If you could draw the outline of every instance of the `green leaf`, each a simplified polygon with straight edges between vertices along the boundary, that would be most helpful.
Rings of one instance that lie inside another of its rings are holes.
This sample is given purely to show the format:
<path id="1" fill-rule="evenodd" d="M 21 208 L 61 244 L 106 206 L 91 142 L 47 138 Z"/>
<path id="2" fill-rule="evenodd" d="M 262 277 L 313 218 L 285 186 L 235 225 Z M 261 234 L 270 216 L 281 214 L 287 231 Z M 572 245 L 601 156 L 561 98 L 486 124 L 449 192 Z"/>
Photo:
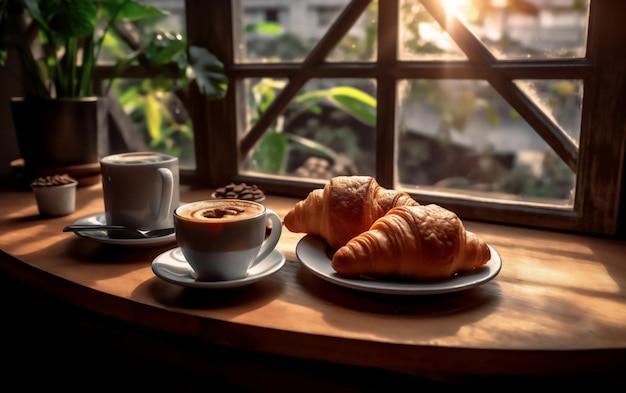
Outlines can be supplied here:
<path id="1" fill-rule="evenodd" d="M 329 148 L 325 145 L 313 140 L 306 138 L 293 134 L 287 134 L 287 138 L 293 144 L 293 148 L 297 149 L 318 155 L 324 156 L 328 158 L 333 161 L 335 161 L 337 157 L 336 152 Z"/>
<path id="2" fill-rule="evenodd" d="M 264 134 L 252 156 L 253 166 L 259 171 L 267 173 L 280 173 L 283 167 L 286 153 L 287 140 L 284 133 L 272 130 Z"/>
<path id="3" fill-rule="evenodd" d="M 186 42 L 180 34 L 168 32 L 155 32 L 144 50 L 145 57 L 149 62 L 151 66 L 162 66 L 172 63 L 185 53 L 186 46 Z"/>
<path id="4" fill-rule="evenodd" d="M 344 86 L 341 86 L 324 90 L 319 90 L 302 93 L 296 98 L 295 102 L 301 106 L 300 110 L 310 110 L 316 112 L 315 105 L 325 99 L 337 107 L 358 120 L 366 124 L 374 126 L 376 123 L 376 105 L 377 107 L 376 99 L 361 90 L 352 87 Z"/>
<path id="5" fill-rule="evenodd" d="M 40 24 L 42 29 L 46 30 L 50 30 L 47 20 L 43 15 L 39 7 L 40 0 L 24 0 L 23 2 L 28 11 L 32 18 Z"/>
<path id="6" fill-rule="evenodd" d="M 246 25 L 245 30 L 246 33 L 256 33 L 268 35 L 281 35 L 284 31 L 281 25 L 275 22 L 264 22 L 262 23 L 255 23 Z"/>
<path id="7" fill-rule="evenodd" d="M 178 127 L 178 132 L 179 132 L 184 135 L 188 138 L 192 139 L 194 135 L 193 130 L 193 129 L 190 125 L 186 124 L 179 124 Z"/>
<path id="8" fill-rule="evenodd" d="M 96 23 L 97 7 L 94 1 L 76 0 L 46 0 L 44 1 L 39 1 L 39 14 L 33 15 L 39 22 L 45 21 L 44 26 L 48 26 L 49 32 L 52 36 L 56 36 L 58 39 L 65 40 L 72 38 L 84 38 L 92 35 L 95 29 Z"/>
<path id="9" fill-rule="evenodd" d="M 377 103 L 375 98 L 360 90 L 350 87 L 337 87 L 329 90 L 329 94 L 328 99 L 338 107 L 358 120 L 368 125 L 375 126 L 377 115 L 376 111 Z"/>
<path id="10" fill-rule="evenodd" d="M 161 128 L 162 118 L 160 109 L 161 107 L 160 103 L 156 99 L 153 95 L 146 95 L 146 120 L 148 132 L 153 143 L 158 143 L 162 139 L 161 132 Z"/>
<path id="11" fill-rule="evenodd" d="M 195 80 L 201 93 L 211 98 L 221 98 L 225 96 L 228 84 L 228 79 L 223 73 L 223 63 L 213 54 L 206 49 L 196 46 L 190 46 L 188 50 L 189 62 L 190 66 L 188 69 L 188 77 Z"/>
<path id="12" fill-rule="evenodd" d="M 149 18 L 161 18 L 169 14 L 169 13 L 158 8 L 150 4 L 139 3 L 133 0 L 96 0 L 101 6 L 105 17 L 109 20 L 116 21 L 120 21 L 124 20 L 129 21 L 136 21 Z"/>
<path id="13" fill-rule="evenodd" d="M 253 93 L 252 101 L 256 107 L 254 113 L 255 119 L 267 110 L 276 97 L 276 91 L 284 88 L 286 82 L 268 78 L 264 78 L 252 87 L 252 95 Z"/>
<path id="14" fill-rule="evenodd" d="M 138 106 L 143 105 L 144 98 L 140 90 L 140 86 L 134 84 L 123 88 L 118 96 L 118 100 L 127 112 L 131 112 Z"/>
<path id="15" fill-rule="evenodd" d="M 178 80 L 168 77 L 158 76 L 151 79 L 151 90 L 158 92 L 167 92 L 175 90 L 178 88 Z"/>

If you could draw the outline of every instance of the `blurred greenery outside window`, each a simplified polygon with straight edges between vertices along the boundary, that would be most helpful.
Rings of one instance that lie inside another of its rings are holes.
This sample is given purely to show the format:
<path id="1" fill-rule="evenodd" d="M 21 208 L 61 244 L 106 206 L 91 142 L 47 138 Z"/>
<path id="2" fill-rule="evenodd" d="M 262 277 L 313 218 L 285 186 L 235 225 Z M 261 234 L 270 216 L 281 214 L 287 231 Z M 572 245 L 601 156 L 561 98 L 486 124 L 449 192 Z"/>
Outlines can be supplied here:
<path id="1" fill-rule="evenodd" d="M 384 159 L 393 160 L 398 188 L 414 191 L 441 192 L 572 208 L 577 177 L 573 170 L 487 80 L 459 78 L 455 73 L 438 77 L 425 78 L 397 78 L 396 83 L 395 155 Z M 289 178 L 327 178 L 345 174 L 375 175 L 377 111 L 377 81 L 364 78 L 316 78 L 308 81 L 272 123 L 240 166 L 240 173 L 258 177 L 279 175 Z M 441 2 L 449 19 L 453 14 L 466 29 L 465 34 L 474 36 L 496 60 L 522 60 L 545 61 L 582 58 L 585 54 L 588 3 L 584 1 L 561 2 L 559 7 L 540 1 L 457 1 Z M 329 27 L 349 2 L 337 0 L 334 7 L 288 6 L 282 1 L 243 0 L 245 49 L 237 59 L 241 64 L 303 62 L 323 37 Z M 398 60 L 417 62 L 467 62 L 468 56 L 430 12 L 438 6 L 438 1 L 401 0 L 399 4 Z M 583 90 L 582 79 L 559 79 L 513 80 L 516 89 L 575 147 L 579 144 Z M 385 1 L 372 1 L 359 18 L 326 57 L 327 62 L 365 64 L 376 61 L 378 8 Z M 286 84 L 278 79 L 258 78 L 243 82 L 248 95 L 245 120 L 251 129 Z M 276 20 L 264 19 L 273 9 Z"/>
<path id="2" fill-rule="evenodd" d="M 149 3 L 164 11 L 166 15 L 153 19 L 116 28 L 114 34 L 108 34 L 105 38 L 99 64 L 105 67 L 113 63 L 108 59 L 129 58 L 124 70 L 115 71 L 116 75 L 134 67 L 145 70 L 163 68 L 159 71 L 147 71 L 143 76 L 139 70 L 132 73 L 135 77 L 118 77 L 103 81 L 102 89 L 116 97 L 120 105 L 131 121 L 135 140 L 132 144 L 134 148 L 161 152 L 179 157 L 181 167 L 195 168 L 195 156 L 193 124 L 181 96 L 190 81 L 179 77 L 186 65 L 185 52 L 187 45 L 185 35 L 184 0 L 148 0 L 144 3 Z M 132 41 L 133 45 L 122 45 L 120 40 Z M 128 46 L 135 47 L 136 52 L 128 50 Z M 136 57 L 141 49 L 143 58 Z M 178 64 L 179 70 L 175 70 L 172 64 Z"/>
<path id="3" fill-rule="evenodd" d="M 151 79 L 118 79 L 113 82 L 112 89 L 113 93 L 119 100 L 120 104 L 135 126 L 135 130 L 138 134 L 146 150 L 157 151 L 173 155 L 178 157 L 181 165 L 188 167 L 195 167 L 195 155 L 193 127 L 188 113 L 181 99 L 170 89 L 164 86 L 160 86 Z"/>

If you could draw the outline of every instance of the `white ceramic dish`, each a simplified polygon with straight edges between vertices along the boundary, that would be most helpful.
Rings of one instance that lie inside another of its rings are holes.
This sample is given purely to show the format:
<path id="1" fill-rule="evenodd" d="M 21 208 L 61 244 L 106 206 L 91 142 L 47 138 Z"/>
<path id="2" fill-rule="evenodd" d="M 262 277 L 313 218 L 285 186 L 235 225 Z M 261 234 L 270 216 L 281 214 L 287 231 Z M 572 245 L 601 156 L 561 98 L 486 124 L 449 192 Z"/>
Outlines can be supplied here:
<path id="1" fill-rule="evenodd" d="M 245 286 L 254 283 L 279 271 L 286 264 L 286 259 L 283 253 L 276 249 L 271 252 L 272 253 L 248 271 L 248 275 L 242 279 L 223 281 L 197 281 L 193 275 L 193 270 L 186 260 L 179 247 L 166 251 L 155 258 L 152 263 L 152 270 L 156 276 L 168 282 L 187 287 L 209 289 L 227 289 Z"/>
<path id="2" fill-rule="evenodd" d="M 136 238 L 128 239 L 110 238 L 106 230 L 101 231 L 78 231 L 74 232 L 77 236 L 105 244 L 110 244 L 134 247 L 155 247 L 164 246 L 176 242 L 175 233 L 160 237 L 148 238 Z M 94 214 L 80 219 L 73 223 L 79 225 L 105 225 L 106 221 L 104 213 Z"/>
<path id="3" fill-rule="evenodd" d="M 460 274 L 450 279 L 427 282 L 410 282 L 360 277 L 350 278 L 338 275 L 331 266 L 331 260 L 328 255 L 326 242 L 321 238 L 308 235 L 301 239 L 296 248 L 296 254 L 301 263 L 314 274 L 325 280 L 338 285 L 358 290 L 377 293 L 403 295 L 425 295 L 446 293 L 466 290 L 483 284 L 494 278 L 501 270 L 502 262 L 498 253 L 490 245 L 491 259 L 482 267 L 474 271 Z"/>

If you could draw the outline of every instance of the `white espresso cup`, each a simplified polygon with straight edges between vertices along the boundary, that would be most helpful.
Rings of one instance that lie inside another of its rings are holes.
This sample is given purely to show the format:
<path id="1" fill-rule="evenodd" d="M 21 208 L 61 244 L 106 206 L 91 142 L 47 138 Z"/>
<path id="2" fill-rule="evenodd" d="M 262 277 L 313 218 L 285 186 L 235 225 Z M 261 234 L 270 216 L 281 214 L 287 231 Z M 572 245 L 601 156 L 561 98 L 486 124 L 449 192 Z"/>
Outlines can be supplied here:
<path id="1" fill-rule="evenodd" d="M 264 259 L 275 249 L 282 232 L 282 223 L 280 218 L 275 212 L 256 202 L 232 199 L 215 199 L 198 201 L 185 204 L 177 208 L 173 214 L 177 241 L 185 258 L 195 272 L 195 278 L 200 281 L 218 281 L 233 280 L 245 278 L 249 269 Z M 266 230 L 270 231 L 266 237 Z"/>
<path id="2" fill-rule="evenodd" d="M 179 204 L 179 170 L 177 157 L 155 152 L 131 152 L 111 155 L 101 158 L 100 163 L 101 170 L 106 223 L 110 225 L 120 225 L 135 229 L 156 229 L 173 227 L 172 213 Z M 108 231 L 111 236 L 125 237 L 123 231 Z"/>

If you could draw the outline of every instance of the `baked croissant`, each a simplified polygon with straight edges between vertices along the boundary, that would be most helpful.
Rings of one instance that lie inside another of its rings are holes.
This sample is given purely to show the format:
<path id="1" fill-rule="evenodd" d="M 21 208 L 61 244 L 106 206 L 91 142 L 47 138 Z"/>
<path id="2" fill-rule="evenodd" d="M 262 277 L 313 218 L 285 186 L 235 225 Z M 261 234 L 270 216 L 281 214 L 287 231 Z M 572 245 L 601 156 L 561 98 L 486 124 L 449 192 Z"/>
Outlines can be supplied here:
<path id="1" fill-rule="evenodd" d="M 344 246 L 351 238 L 369 229 L 376 220 L 384 215 L 393 207 L 405 205 L 420 205 L 408 193 L 387 189 L 379 185 L 374 178 L 367 176 L 338 176 L 331 179 L 327 185 L 322 189 L 313 190 L 305 199 L 298 202 L 295 206 L 284 218 L 285 227 L 293 232 L 310 234 L 322 237 L 334 249 Z"/>
<path id="2" fill-rule="evenodd" d="M 424 280 L 429 280 L 450 278 L 457 272 L 468 271 L 484 265 L 491 257 L 490 248 L 473 233 L 466 230 L 463 224 L 456 214 L 435 204 L 428 205 L 396 207 L 374 223 L 369 230 L 351 239 L 347 244 L 336 251 L 332 259 L 332 267 L 339 274 L 350 276 L 372 276 L 377 277 L 386 276 Z"/>

